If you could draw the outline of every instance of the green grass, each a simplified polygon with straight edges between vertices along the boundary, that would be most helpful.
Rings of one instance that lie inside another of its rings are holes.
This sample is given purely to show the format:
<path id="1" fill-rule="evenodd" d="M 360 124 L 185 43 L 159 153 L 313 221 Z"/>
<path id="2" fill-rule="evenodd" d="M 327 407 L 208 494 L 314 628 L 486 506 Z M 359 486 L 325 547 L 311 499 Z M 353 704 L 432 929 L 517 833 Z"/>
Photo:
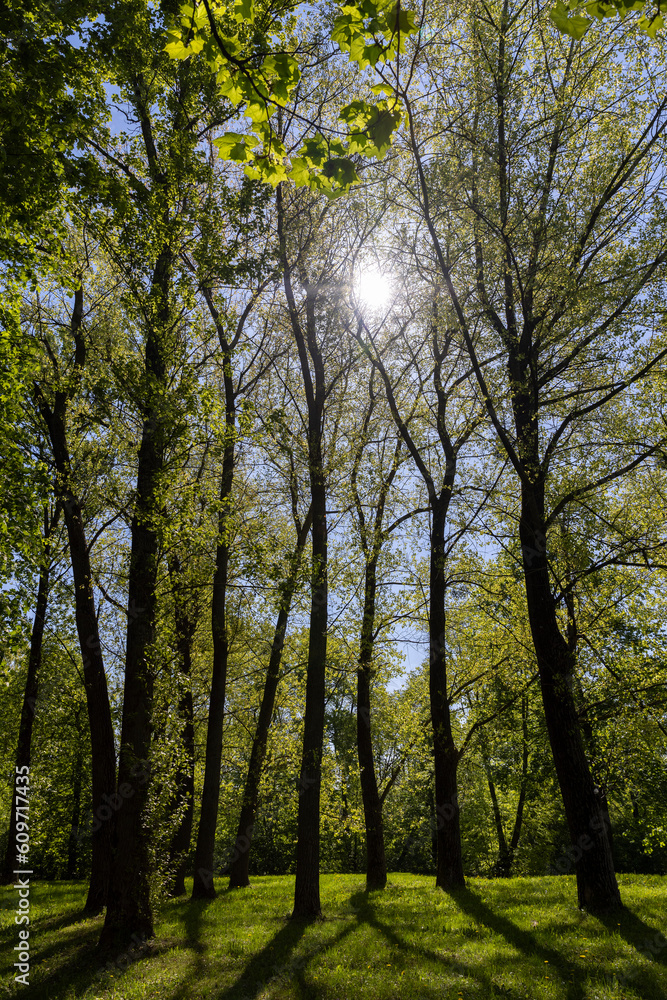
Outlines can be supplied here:
<path id="1" fill-rule="evenodd" d="M 311 924 L 289 922 L 294 877 L 256 877 L 250 890 L 222 891 L 214 902 L 192 904 L 185 899 L 166 902 L 156 919 L 156 938 L 139 956 L 106 970 L 93 952 L 103 918 L 81 920 L 86 886 L 74 883 L 34 883 L 31 888 L 31 970 L 29 987 L 13 983 L 13 946 L 19 941 L 13 919 L 17 893 L 3 888 L 0 937 L 1 995 L 60 1000 L 103 998 L 107 1000 L 393 1000 L 490 1000 L 497 997 L 532 1000 L 667 999 L 667 879 L 659 876 L 619 876 L 626 911 L 619 917 L 601 918 L 578 911 L 573 876 L 488 881 L 471 878 L 467 889 L 450 895 L 436 890 L 431 877 L 393 874 L 385 891 L 365 894 L 363 878 L 357 875 L 323 875 L 320 886 L 325 919 Z"/>

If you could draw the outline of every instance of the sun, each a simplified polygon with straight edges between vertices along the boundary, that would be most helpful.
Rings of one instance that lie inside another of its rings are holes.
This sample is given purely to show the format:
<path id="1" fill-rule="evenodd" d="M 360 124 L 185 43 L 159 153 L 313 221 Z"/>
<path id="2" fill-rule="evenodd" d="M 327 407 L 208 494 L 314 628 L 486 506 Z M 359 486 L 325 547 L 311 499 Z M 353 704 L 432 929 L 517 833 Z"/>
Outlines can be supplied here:
<path id="1" fill-rule="evenodd" d="M 389 305 L 392 295 L 392 283 L 389 276 L 377 270 L 364 270 L 360 274 L 355 284 L 356 296 L 363 308 L 373 311 L 378 311 L 385 308 Z"/>

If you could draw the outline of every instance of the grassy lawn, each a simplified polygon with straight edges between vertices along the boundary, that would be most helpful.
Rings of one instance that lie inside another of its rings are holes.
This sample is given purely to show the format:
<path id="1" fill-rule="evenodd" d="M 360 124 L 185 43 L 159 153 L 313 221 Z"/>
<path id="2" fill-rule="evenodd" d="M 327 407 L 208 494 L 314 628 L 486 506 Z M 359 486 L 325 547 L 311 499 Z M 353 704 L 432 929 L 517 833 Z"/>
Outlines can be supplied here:
<path id="1" fill-rule="evenodd" d="M 323 875 L 321 885 L 325 920 L 310 925 L 287 921 L 292 900 L 294 877 L 255 877 L 252 889 L 227 892 L 221 884 L 219 898 L 212 903 L 166 902 L 156 920 L 156 939 L 105 969 L 93 951 L 103 918 L 80 920 L 86 887 L 78 883 L 34 883 L 31 888 L 31 967 L 29 987 L 13 982 L 18 928 L 13 923 L 17 894 L 10 889 L 1 889 L 0 996 L 65 1000 L 100 998 L 122 1000 L 298 1000 L 489 1000 L 496 997 L 535 1000 L 607 1000 L 611 998 L 667 999 L 667 879 L 659 876 L 619 876 L 626 910 L 622 916 L 602 919 L 578 911 L 573 876 L 488 881 L 471 879 L 467 890 L 450 895 L 435 890 L 433 877 L 393 874 L 384 893 L 364 894 L 364 879 L 357 875 Z"/>

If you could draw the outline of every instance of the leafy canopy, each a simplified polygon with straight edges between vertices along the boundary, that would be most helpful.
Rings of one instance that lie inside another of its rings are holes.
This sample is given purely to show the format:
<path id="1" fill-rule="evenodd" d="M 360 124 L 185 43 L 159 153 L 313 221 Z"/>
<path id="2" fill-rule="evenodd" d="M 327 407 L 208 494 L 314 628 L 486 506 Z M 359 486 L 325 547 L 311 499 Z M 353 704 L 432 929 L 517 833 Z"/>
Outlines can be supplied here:
<path id="1" fill-rule="evenodd" d="M 172 59 L 184 60 L 196 55 L 204 59 L 215 76 L 219 93 L 250 120 L 245 132 L 229 131 L 214 141 L 222 158 L 244 164 L 247 176 L 276 185 L 289 179 L 298 187 L 308 186 L 333 198 L 347 191 L 358 178 L 352 155 L 381 158 L 390 146 L 392 134 L 402 118 L 394 100 L 380 96 L 374 104 L 358 99 L 340 109 L 341 137 L 327 137 L 319 129 L 293 154 L 288 154 L 280 127 L 271 120 L 296 97 L 301 78 L 299 47 L 290 34 L 296 22 L 289 8 L 247 0 L 204 1 L 181 6 L 179 18 L 169 32 L 165 50 Z M 365 0 L 340 7 L 329 38 L 360 70 L 388 61 L 404 51 L 405 37 L 417 31 L 414 13 L 403 9 L 399 0 Z"/>
<path id="2" fill-rule="evenodd" d="M 637 23 L 639 28 L 651 38 L 655 38 L 656 32 L 664 26 L 664 14 L 667 10 L 667 0 L 610 0 L 591 0 L 583 4 L 576 0 L 558 0 L 549 16 L 561 33 L 568 35 L 576 40 L 580 40 L 589 29 L 594 19 L 600 20 L 617 16 L 624 19 L 629 12 L 641 12 Z"/>

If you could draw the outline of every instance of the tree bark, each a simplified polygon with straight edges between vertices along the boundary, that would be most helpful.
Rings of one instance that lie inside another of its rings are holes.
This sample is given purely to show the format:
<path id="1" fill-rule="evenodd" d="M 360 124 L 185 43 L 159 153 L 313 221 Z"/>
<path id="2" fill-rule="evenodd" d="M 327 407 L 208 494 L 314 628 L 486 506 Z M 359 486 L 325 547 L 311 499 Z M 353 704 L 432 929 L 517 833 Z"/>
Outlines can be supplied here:
<path id="1" fill-rule="evenodd" d="M 445 528 L 448 506 L 455 473 L 455 465 L 448 463 L 445 486 L 440 497 L 431 497 L 432 523 L 430 546 L 430 602 L 429 625 L 430 657 L 429 682 L 430 704 L 434 743 L 435 795 L 437 850 L 436 886 L 448 890 L 465 886 L 462 858 L 457 776 L 458 764 L 458 753 L 453 737 L 447 688 L 447 665 L 445 600 L 446 596 L 445 557 Z"/>
<path id="2" fill-rule="evenodd" d="M 75 714 L 77 735 L 77 740 L 72 787 L 73 798 L 70 831 L 68 842 L 68 851 L 66 875 L 67 879 L 74 879 L 76 875 L 78 856 L 81 804 L 81 796 L 83 772 L 83 734 L 80 728 L 78 708 Z"/>
<path id="3" fill-rule="evenodd" d="M 485 759 L 485 767 L 497 835 L 499 849 L 498 856 L 495 866 L 495 877 L 504 878 L 511 877 L 515 854 L 520 841 L 526 794 L 528 771 L 528 744 L 527 717 L 528 705 L 527 698 L 524 694 L 522 698 L 522 765 L 519 797 L 510 842 L 507 842 L 502 821 L 502 817 L 497 799 L 495 784 L 492 779 L 489 762 Z"/>
<path id="4" fill-rule="evenodd" d="M 219 500 L 220 508 L 218 527 L 218 539 L 211 605 L 211 617 L 213 648 L 213 666 L 210 694 L 205 759 L 205 770 L 196 847 L 192 899 L 215 898 L 214 875 L 214 853 L 219 801 L 225 698 L 229 648 L 226 607 L 230 548 L 228 538 L 230 508 L 236 457 L 235 395 L 231 370 L 231 348 L 220 332 L 210 291 L 204 289 L 209 308 L 218 327 L 223 353 L 223 373 L 225 396 L 225 439 Z"/>
<path id="5" fill-rule="evenodd" d="M 169 565 L 174 601 L 174 611 L 180 667 L 183 680 L 177 709 L 182 725 L 181 733 L 182 745 L 186 760 L 184 765 L 180 766 L 176 775 L 176 792 L 174 808 L 184 808 L 183 814 L 170 843 L 170 860 L 175 869 L 170 893 L 173 897 L 185 894 L 185 875 L 187 868 L 187 857 L 190 847 L 194 808 L 194 717 L 191 681 L 192 671 L 192 646 L 195 624 L 185 602 L 181 584 L 181 569 L 179 559 L 175 556 Z"/>
<path id="6" fill-rule="evenodd" d="M 510 856 L 510 872 L 520 840 L 527 790 L 529 753 L 528 746 L 528 699 L 525 694 L 522 698 L 521 710 L 522 714 L 522 768 L 520 790 L 514 824 L 509 846 Z"/>
<path id="7" fill-rule="evenodd" d="M 311 419 L 309 429 L 309 454 L 311 465 L 311 492 L 313 516 L 312 541 L 311 608 L 302 758 L 299 782 L 298 829 L 296 859 L 296 873 L 293 918 L 313 918 L 321 915 L 319 887 L 319 845 L 321 766 L 325 709 L 325 680 L 328 609 L 327 574 L 327 553 L 328 547 L 325 480 L 322 460 L 319 422 Z"/>
<path id="8" fill-rule="evenodd" d="M 294 296 L 286 244 L 283 188 L 280 184 L 277 189 L 277 219 L 284 283 L 291 325 L 297 346 L 308 411 L 308 452 L 311 495 L 312 533 L 311 604 L 302 758 L 299 782 L 295 893 L 292 917 L 310 919 L 321 916 L 319 885 L 319 847 L 321 764 L 324 730 L 328 608 L 328 578 L 327 574 L 328 536 L 326 509 L 326 479 L 323 456 L 323 426 L 326 395 L 323 358 L 318 344 L 315 306 L 318 286 L 306 285 L 305 331 L 301 323 Z"/>
<path id="9" fill-rule="evenodd" d="M 114 812 L 108 801 L 115 793 L 116 771 L 116 755 L 112 720 L 92 586 L 92 573 L 83 520 L 82 509 L 77 497 L 69 490 L 62 493 L 74 580 L 76 623 L 82 657 L 91 736 L 92 792 L 93 823 L 92 828 L 92 857 L 89 890 L 85 907 L 87 913 L 99 913 L 107 901 L 111 867 L 114 832 Z"/>
<path id="10" fill-rule="evenodd" d="M 154 323 L 148 324 L 145 351 L 145 369 L 152 388 L 145 404 L 141 444 L 139 448 L 135 508 L 131 524 L 131 549 L 129 573 L 125 678 L 117 795 L 117 840 L 113 863 L 106 917 L 100 940 L 100 949 L 125 947 L 131 941 L 153 937 L 153 919 L 150 898 L 150 856 L 145 820 L 150 774 L 150 756 L 154 676 L 150 655 L 155 636 L 156 592 L 159 558 L 159 527 L 156 522 L 161 506 L 159 498 L 164 462 L 164 442 L 168 419 L 161 394 L 166 381 L 166 334 L 170 316 L 169 298 L 172 264 L 170 248 L 165 246 L 157 258 L 152 277 L 152 284 L 158 303 Z"/>
<path id="11" fill-rule="evenodd" d="M 85 913 L 99 913 L 107 901 L 112 855 L 114 814 L 108 798 L 115 793 L 116 759 L 113 727 L 93 590 L 89 548 L 84 527 L 83 506 L 72 480 L 71 465 L 66 428 L 67 408 L 73 389 L 56 391 L 53 405 L 49 405 L 41 387 L 35 384 L 35 394 L 40 411 L 48 430 L 56 470 L 55 491 L 65 517 L 74 584 L 76 625 L 81 653 L 91 736 L 93 822 L 91 875 Z M 74 370 L 80 376 L 85 365 L 86 348 L 81 329 L 83 314 L 83 290 L 81 286 L 76 290 L 70 330 L 75 343 Z"/>
<path id="12" fill-rule="evenodd" d="M 245 783 L 240 818 L 231 861 L 229 865 L 229 888 L 249 886 L 249 859 L 255 820 L 261 775 L 265 757 L 269 730 L 274 708 L 276 694 L 280 677 L 280 669 L 286 629 L 303 553 L 311 527 L 310 510 L 307 518 L 298 531 L 296 544 L 291 563 L 291 572 L 283 584 L 281 602 L 276 623 L 263 695 Z"/>
<path id="13" fill-rule="evenodd" d="M 491 799 L 495 826 L 499 849 L 498 856 L 495 866 L 495 877 L 509 877 L 509 872 L 511 868 L 511 861 L 507 842 L 504 831 L 500 809 L 497 799 L 495 785 L 491 777 L 490 769 L 487 764 L 486 770 L 487 772 L 487 782 Z"/>
<path id="14" fill-rule="evenodd" d="M 366 564 L 364 587 L 364 611 L 360 642 L 360 653 L 357 674 L 357 714 L 356 719 L 358 755 L 366 834 L 366 891 L 385 888 L 387 879 L 382 810 L 376 775 L 372 740 L 370 690 L 372 656 L 373 652 L 377 581 L 377 556 L 373 556 Z"/>
<path id="15" fill-rule="evenodd" d="M 11 804 L 7 845 L 2 877 L 3 884 L 11 884 L 14 880 L 14 870 L 19 866 L 16 859 L 16 794 L 23 795 L 23 785 L 16 782 L 16 775 L 26 775 L 31 762 L 32 733 L 39 689 L 44 630 L 50 583 L 50 575 L 51 537 L 56 526 L 59 515 L 59 507 L 51 518 L 45 510 L 43 528 L 44 550 L 40 569 L 37 596 L 31 634 L 31 639 L 26 680 L 20 718 Z"/>
<path id="16" fill-rule="evenodd" d="M 572 855 L 575 864 L 579 906 L 593 910 L 617 909 L 622 905 L 615 875 L 609 837 L 609 823 L 602 806 L 599 790 L 595 786 L 585 751 L 573 691 L 574 656 L 560 631 L 549 578 L 543 483 L 538 480 L 531 484 L 523 481 L 520 532 L 529 620 L 538 664 L 546 723 L 570 835 Z"/>

